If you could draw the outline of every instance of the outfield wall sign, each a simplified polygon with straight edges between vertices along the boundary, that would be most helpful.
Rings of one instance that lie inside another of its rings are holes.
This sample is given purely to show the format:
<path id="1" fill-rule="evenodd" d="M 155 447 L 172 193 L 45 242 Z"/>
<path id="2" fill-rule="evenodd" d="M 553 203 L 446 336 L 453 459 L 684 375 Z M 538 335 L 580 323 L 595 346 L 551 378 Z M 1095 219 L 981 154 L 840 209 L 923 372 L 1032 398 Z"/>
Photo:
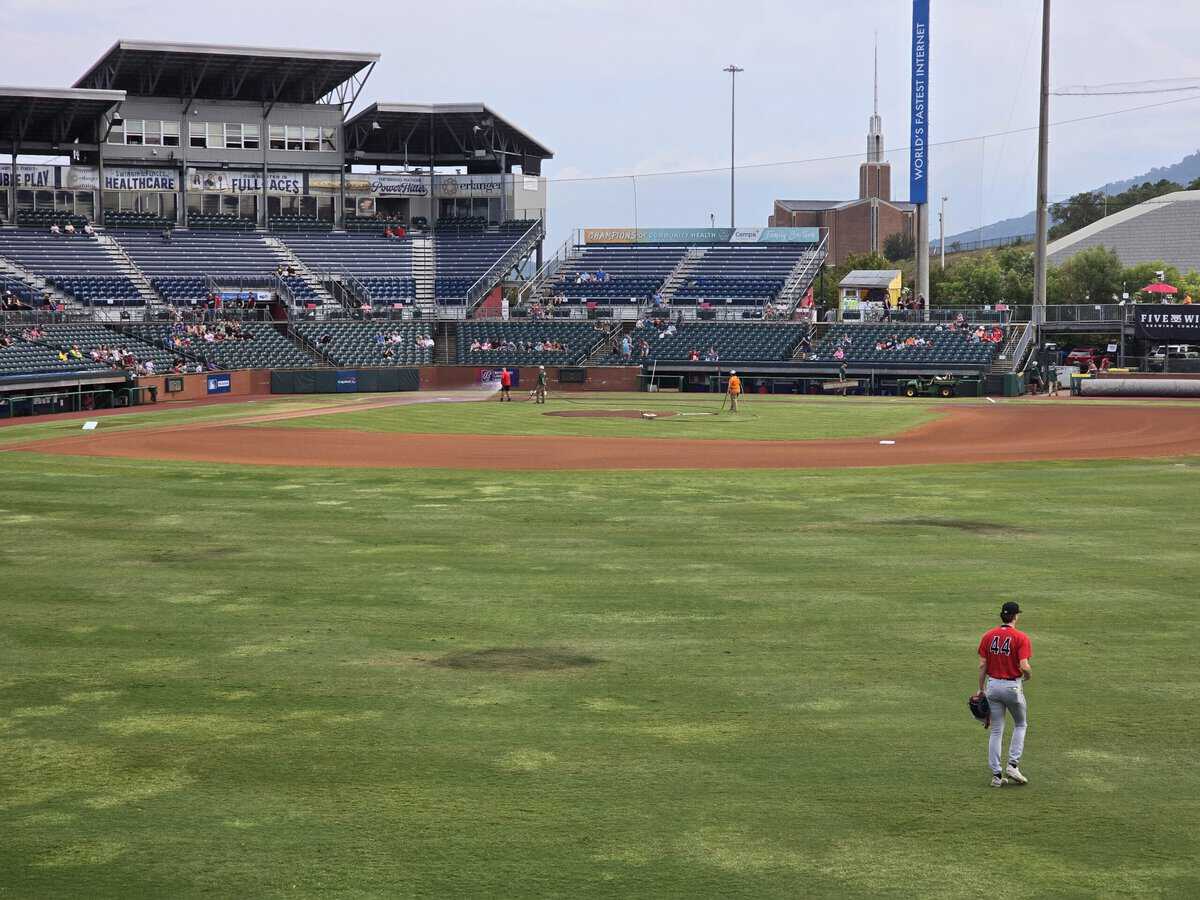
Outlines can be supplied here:
<path id="1" fill-rule="evenodd" d="M 715 244 L 732 243 L 817 243 L 820 239 L 820 228 L 805 228 L 764 227 L 756 228 L 585 228 L 583 235 L 586 244 L 666 244 L 677 243 L 686 244 L 709 243 Z"/>
<path id="2" fill-rule="evenodd" d="M 222 394 L 231 392 L 231 377 L 229 374 L 207 375 L 207 394 Z"/>
<path id="3" fill-rule="evenodd" d="M 913 4 L 910 163 L 910 180 L 909 201 L 915 204 L 924 204 L 928 202 L 929 148 L 929 77 L 930 39 L 929 26 L 930 0 L 914 0 Z"/>
<path id="4" fill-rule="evenodd" d="M 1200 306 L 1186 305 L 1139 305 L 1134 306 L 1134 321 L 1136 337 L 1140 339 L 1200 344 Z"/>

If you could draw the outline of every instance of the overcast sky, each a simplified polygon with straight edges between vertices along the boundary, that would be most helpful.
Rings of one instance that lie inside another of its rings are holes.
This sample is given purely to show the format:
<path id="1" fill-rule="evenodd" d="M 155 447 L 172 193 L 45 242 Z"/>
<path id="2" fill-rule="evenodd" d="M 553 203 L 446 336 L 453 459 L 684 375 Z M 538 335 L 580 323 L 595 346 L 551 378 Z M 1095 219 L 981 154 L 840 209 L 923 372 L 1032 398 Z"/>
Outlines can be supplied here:
<path id="1" fill-rule="evenodd" d="M 384 56 L 366 88 L 364 101 L 483 101 L 553 148 L 550 218 L 558 239 L 572 226 L 633 224 L 635 210 L 634 179 L 601 176 L 636 174 L 637 224 L 688 225 L 729 222 L 728 173 L 671 176 L 654 173 L 729 166 L 729 77 L 720 70 L 731 62 L 746 68 L 738 78 L 737 164 L 755 166 L 738 173 L 737 224 L 765 224 L 774 198 L 844 199 L 855 196 L 871 103 L 872 36 L 879 31 L 880 103 L 896 198 L 906 199 L 911 3 L 907 0 L 833 0 L 829 2 L 670 0 L 511 0 L 505 3 L 307 2 L 132 0 L 0 0 L 5 29 L 0 83 L 37 86 L 67 86 L 118 37 L 378 51 Z M 1040 0 L 932 0 L 930 198 L 946 194 L 948 234 L 1032 209 L 1036 151 L 1033 133 L 940 146 L 936 143 L 1036 125 Z M 1052 86 L 1200 76 L 1200 5 L 1193 0 L 1054 0 Z M 1177 161 L 1200 146 L 1200 100 L 1059 127 L 1052 134 L 1051 199 Z M 1053 99 L 1052 122 L 1177 98 L 1172 95 Z M 761 166 L 845 155 L 846 159 Z"/>

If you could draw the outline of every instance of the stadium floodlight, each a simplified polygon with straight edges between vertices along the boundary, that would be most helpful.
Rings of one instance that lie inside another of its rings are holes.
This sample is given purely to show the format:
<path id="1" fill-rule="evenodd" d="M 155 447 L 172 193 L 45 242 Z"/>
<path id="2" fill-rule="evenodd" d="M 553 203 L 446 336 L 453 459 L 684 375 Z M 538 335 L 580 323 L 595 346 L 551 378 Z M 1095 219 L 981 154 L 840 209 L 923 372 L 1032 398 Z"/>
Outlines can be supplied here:
<path id="1" fill-rule="evenodd" d="M 731 148 L 730 171 L 730 228 L 735 227 L 735 138 L 736 86 L 736 75 L 744 70 L 744 68 L 731 64 L 721 70 L 731 75 Z"/>

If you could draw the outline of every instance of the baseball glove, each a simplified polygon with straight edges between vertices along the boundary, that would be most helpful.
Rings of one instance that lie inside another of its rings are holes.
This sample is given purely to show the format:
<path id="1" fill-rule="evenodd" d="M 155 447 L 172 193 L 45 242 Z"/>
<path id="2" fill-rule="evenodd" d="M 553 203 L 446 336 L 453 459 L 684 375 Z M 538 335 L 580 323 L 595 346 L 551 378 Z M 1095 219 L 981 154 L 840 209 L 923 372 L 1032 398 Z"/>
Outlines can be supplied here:
<path id="1" fill-rule="evenodd" d="M 987 699 L 983 691 L 970 696 L 968 699 L 968 706 L 972 715 L 986 727 L 990 724 L 990 707 Z"/>

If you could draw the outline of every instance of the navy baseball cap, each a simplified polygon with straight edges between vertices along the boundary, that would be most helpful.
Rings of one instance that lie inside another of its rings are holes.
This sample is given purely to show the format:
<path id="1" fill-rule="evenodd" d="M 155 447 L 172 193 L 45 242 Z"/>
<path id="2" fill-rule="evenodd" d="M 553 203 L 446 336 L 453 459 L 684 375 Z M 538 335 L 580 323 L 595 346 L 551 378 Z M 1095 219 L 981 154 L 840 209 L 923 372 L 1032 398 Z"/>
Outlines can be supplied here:
<path id="1" fill-rule="evenodd" d="M 1021 612 L 1021 610 L 1018 603 L 1014 601 L 1008 601 L 1002 605 L 1001 612 L 1001 617 L 1008 622 L 1013 617 Z"/>

